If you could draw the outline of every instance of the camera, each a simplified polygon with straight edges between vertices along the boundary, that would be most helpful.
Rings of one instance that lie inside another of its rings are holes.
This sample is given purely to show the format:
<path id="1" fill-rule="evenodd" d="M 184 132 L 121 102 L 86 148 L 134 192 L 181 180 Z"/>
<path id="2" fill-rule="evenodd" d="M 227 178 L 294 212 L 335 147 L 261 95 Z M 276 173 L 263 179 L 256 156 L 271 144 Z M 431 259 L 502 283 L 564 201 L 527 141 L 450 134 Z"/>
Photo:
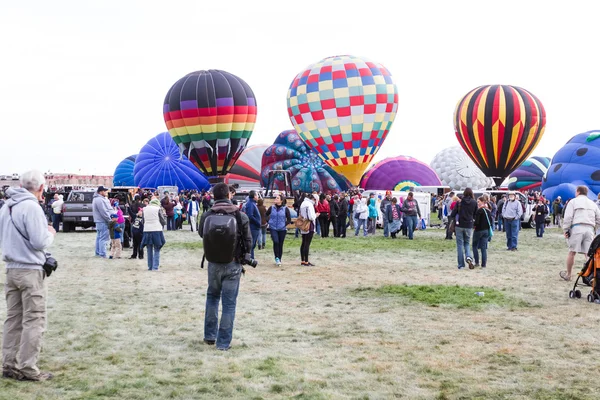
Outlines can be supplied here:
<path id="1" fill-rule="evenodd" d="M 244 265 L 248 265 L 254 268 L 256 268 L 258 264 L 258 261 L 254 259 L 252 259 L 250 253 L 246 253 L 244 257 L 243 259 L 242 257 L 241 264 Z"/>
<path id="2" fill-rule="evenodd" d="M 52 273 L 52 272 L 56 270 L 58 266 L 58 264 L 55 258 L 51 257 L 51 253 L 46 253 L 46 261 L 43 266 L 43 270 L 44 270 L 47 277 L 49 277 Z"/>

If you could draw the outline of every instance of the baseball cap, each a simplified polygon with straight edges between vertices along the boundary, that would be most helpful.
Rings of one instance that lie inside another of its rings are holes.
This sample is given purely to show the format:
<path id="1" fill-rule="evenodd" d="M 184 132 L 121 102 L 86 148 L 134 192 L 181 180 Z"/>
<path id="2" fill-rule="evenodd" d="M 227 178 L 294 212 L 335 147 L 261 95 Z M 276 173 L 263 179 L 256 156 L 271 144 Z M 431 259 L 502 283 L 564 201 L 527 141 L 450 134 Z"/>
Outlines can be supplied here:
<path id="1" fill-rule="evenodd" d="M 101 186 L 98 187 L 97 192 L 108 191 L 109 189 L 101 185 Z"/>

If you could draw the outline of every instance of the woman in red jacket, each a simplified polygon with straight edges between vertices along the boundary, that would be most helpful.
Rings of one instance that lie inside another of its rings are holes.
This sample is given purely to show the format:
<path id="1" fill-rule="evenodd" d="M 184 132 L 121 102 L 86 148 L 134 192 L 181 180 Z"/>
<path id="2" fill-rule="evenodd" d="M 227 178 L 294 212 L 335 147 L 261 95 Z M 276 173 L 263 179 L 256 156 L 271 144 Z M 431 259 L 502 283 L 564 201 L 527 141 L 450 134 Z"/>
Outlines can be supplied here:
<path id="1" fill-rule="evenodd" d="M 330 207 L 329 203 L 326 199 L 326 196 L 323 194 L 321 194 L 319 203 L 317 205 L 316 209 L 317 213 L 320 213 L 318 219 L 320 225 L 321 231 L 321 237 L 324 238 L 328 237 L 329 229 L 329 223 Z"/>

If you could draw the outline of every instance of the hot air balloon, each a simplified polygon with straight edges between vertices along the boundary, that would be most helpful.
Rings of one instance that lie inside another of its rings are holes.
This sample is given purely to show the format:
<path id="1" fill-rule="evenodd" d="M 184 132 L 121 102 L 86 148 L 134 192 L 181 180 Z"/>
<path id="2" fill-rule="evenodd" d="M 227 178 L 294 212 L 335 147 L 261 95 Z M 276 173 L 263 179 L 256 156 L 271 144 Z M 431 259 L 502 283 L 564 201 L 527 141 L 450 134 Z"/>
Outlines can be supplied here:
<path id="1" fill-rule="evenodd" d="M 453 190 L 463 190 L 466 188 L 479 189 L 490 188 L 495 185 L 493 180 L 485 176 L 481 170 L 477 167 L 460 146 L 455 146 L 445 149 L 438 153 L 431 162 L 430 166 L 435 171 L 443 185 L 448 186 Z"/>
<path id="2" fill-rule="evenodd" d="M 140 151 L 135 163 L 134 172 L 134 180 L 136 186 L 146 188 L 156 188 L 159 186 L 176 186 L 180 189 L 189 190 L 200 190 L 209 189 L 210 185 L 207 180 L 186 157 L 179 154 L 179 149 L 169 134 L 170 133 L 164 132 L 151 139 Z"/>
<path id="3" fill-rule="evenodd" d="M 467 154 L 486 176 L 493 178 L 497 186 L 531 154 L 543 136 L 546 120 L 546 115 L 542 103 L 532 94 L 526 90 L 518 87 L 506 85 L 490 85 L 476 88 L 471 91 L 458 102 L 454 116 L 455 133 L 460 144 Z"/>
<path id="4" fill-rule="evenodd" d="M 541 187 L 542 179 L 548 170 L 551 160 L 549 157 L 532 157 L 523 162 L 508 178 L 508 190 L 539 190 Z"/>
<path id="5" fill-rule="evenodd" d="M 134 168 L 135 162 L 137 155 L 131 155 L 120 162 L 117 166 L 114 173 L 113 180 L 113 186 L 134 186 Z"/>
<path id="6" fill-rule="evenodd" d="M 264 151 L 262 159 L 262 185 L 268 187 L 269 170 L 285 170 L 290 172 L 291 178 L 292 190 L 299 190 L 303 192 L 317 191 L 331 194 L 348 190 L 350 183 L 342 176 L 337 173 L 330 167 L 312 150 L 303 142 L 295 130 L 286 130 L 279 134 L 274 143 Z M 279 190 L 285 190 L 284 177 L 275 174 L 275 182 L 274 187 Z"/>
<path id="7" fill-rule="evenodd" d="M 387 136 L 396 115 L 398 99 L 397 89 L 388 70 L 380 64 L 362 58 L 347 55 L 326 58 L 312 65 L 298 74 L 291 84 L 287 96 L 288 114 L 298 134 L 335 171 L 347 177 L 352 184 L 357 185 L 364 171 L 368 166 Z"/>
<path id="8" fill-rule="evenodd" d="M 234 75 L 220 70 L 194 71 L 179 80 L 171 87 L 164 100 L 163 114 L 167 129 L 180 149 L 200 171 L 204 173 L 213 182 L 221 181 L 240 156 L 251 136 L 256 118 L 256 102 L 253 92 L 246 82 Z"/>
<path id="9" fill-rule="evenodd" d="M 381 190 L 404 191 L 410 191 L 410 187 L 421 186 L 441 186 L 442 184 L 436 173 L 426 164 L 414 158 L 405 156 L 400 156 L 396 157 L 389 157 L 377 163 L 365 173 L 360 182 L 360 187 L 366 190 Z"/>
<path id="10" fill-rule="evenodd" d="M 594 130 L 576 135 L 572 138 L 555 154 L 549 167 L 546 176 L 542 181 L 542 194 L 553 202 L 559 195 L 563 202 L 575 196 L 577 186 L 582 185 L 588 187 L 588 198 L 595 200 L 600 192 L 600 130 Z"/>
<path id="11" fill-rule="evenodd" d="M 235 165 L 231 169 L 229 173 L 225 177 L 225 183 L 232 184 L 237 184 L 244 187 L 254 186 L 259 187 L 261 186 L 261 167 L 263 152 L 270 146 L 265 144 L 248 146 L 242 153 Z"/>

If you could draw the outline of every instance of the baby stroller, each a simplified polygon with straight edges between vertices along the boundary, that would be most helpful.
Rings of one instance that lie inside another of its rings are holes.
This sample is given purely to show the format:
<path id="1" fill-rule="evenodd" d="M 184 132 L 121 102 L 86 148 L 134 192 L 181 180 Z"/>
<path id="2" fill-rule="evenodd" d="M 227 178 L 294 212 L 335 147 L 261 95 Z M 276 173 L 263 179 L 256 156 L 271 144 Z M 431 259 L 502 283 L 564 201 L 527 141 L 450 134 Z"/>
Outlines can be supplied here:
<path id="1" fill-rule="evenodd" d="M 577 287 L 587 286 L 591 288 L 590 292 L 587 297 L 588 302 L 600 301 L 600 235 L 596 236 L 591 244 L 587 254 L 588 258 L 584 264 L 583 269 L 579 272 L 573 288 L 569 293 L 569 298 L 581 298 L 581 291 Z"/>

